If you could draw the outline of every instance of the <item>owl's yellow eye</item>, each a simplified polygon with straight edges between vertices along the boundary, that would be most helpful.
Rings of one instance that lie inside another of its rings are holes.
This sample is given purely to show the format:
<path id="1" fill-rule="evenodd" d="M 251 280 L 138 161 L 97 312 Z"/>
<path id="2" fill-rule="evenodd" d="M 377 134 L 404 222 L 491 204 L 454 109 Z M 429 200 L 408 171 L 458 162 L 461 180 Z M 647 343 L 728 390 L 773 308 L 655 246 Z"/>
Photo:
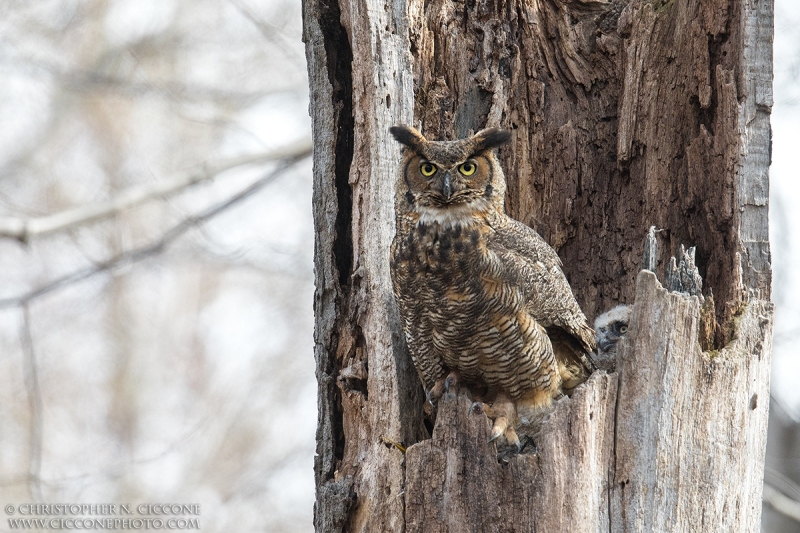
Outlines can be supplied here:
<path id="1" fill-rule="evenodd" d="M 628 331 L 628 327 L 623 325 L 623 326 L 620 327 L 620 333 L 626 333 Z"/>
<path id="2" fill-rule="evenodd" d="M 424 177 L 430 177 L 434 175 L 437 171 L 437 167 L 433 164 L 429 162 L 422 162 L 420 166 L 420 171 Z"/>
<path id="3" fill-rule="evenodd" d="M 458 169 L 460 173 L 466 176 L 470 176 L 475 173 L 476 169 L 476 165 L 471 162 L 466 162 L 461 164 Z"/>

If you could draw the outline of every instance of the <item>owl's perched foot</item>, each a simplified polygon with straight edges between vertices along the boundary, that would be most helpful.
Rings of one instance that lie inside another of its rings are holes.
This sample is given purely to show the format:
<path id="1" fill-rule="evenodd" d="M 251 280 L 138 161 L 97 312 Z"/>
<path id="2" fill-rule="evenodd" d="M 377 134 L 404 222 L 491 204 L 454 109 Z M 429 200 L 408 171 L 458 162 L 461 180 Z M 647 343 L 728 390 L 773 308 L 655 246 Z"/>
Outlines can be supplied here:
<path id="1" fill-rule="evenodd" d="M 460 374 L 456 371 L 451 371 L 449 374 L 439 379 L 427 393 L 427 400 L 430 405 L 434 406 L 442 396 L 446 392 L 450 398 L 457 391 L 456 387 L 460 380 Z"/>
<path id="2" fill-rule="evenodd" d="M 491 435 L 489 442 L 493 442 L 503 435 L 508 445 L 516 448 L 517 452 L 521 451 L 522 446 L 515 429 L 515 425 L 517 417 L 515 403 L 505 394 L 501 393 L 497 397 L 490 405 L 480 402 L 476 402 L 470 407 L 471 412 L 483 412 L 493 421 L 493 425 Z"/>
<path id="3" fill-rule="evenodd" d="M 460 381 L 460 374 L 456 371 L 451 371 L 446 378 L 444 384 L 445 392 L 448 398 L 455 398 L 458 391 L 458 385 Z"/>

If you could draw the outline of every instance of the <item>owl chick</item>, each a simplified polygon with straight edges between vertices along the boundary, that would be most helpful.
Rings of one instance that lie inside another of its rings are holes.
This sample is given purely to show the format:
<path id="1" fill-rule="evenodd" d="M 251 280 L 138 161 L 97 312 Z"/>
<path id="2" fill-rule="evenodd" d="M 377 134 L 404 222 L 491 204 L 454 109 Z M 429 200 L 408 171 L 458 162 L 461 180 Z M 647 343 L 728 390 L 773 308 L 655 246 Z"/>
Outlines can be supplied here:
<path id="1" fill-rule="evenodd" d="M 632 312 L 632 307 L 625 305 L 618 305 L 597 317 L 594 323 L 595 335 L 595 339 L 597 347 L 597 353 L 596 362 L 598 367 L 612 373 L 616 368 L 617 344 L 621 337 L 627 333 Z"/>
<path id="2" fill-rule="evenodd" d="M 413 128 L 398 125 L 389 130 L 404 147 L 395 199 L 396 232 L 391 251 L 391 270 L 393 287 L 412 360 L 430 398 L 437 399 L 453 382 L 462 381 L 484 402 L 480 404 L 493 421 L 492 441 L 503 434 L 509 444 L 520 446 L 514 426 L 538 415 L 557 397 L 584 381 L 594 368 L 588 355 L 595 349 L 594 334 L 573 295 L 555 251 L 532 229 L 504 214 L 505 177 L 493 149 L 509 142 L 510 133 L 496 129 L 486 129 L 467 139 L 452 141 L 429 141 Z"/>

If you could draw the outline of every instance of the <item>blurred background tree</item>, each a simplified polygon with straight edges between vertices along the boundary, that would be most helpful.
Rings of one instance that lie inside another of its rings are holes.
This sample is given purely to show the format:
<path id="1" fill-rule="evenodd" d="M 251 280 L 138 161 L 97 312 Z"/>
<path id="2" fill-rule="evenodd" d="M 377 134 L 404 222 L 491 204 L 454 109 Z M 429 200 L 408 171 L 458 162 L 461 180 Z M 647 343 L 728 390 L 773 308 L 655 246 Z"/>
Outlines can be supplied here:
<path id="1" fill-rule="evenodd" d="M 313 499 L 312 463 L 316 417 L 312 330 L 312 248 L 310 161 L 301 159 L 310 143 L 304 51 L 300 36 L 300 2 L 152 0 L 46 0 L 34 2 L 2 2 L 0 17 L 0 229 L 11 230 L 27 222 L 29 233 L 0 239 L 0 429 L 0 499 L 4 502 L 172 502 L 201 504 L 203 531 L 310 531 Z M 89 224 L 58 225 L 48 234 L 36 234 L 42 216 L 67 212 L 78 218 L 132 193 L 153 198 L 126 209 L 114 209 Z M 251 155 L 275 159 L 286 146 L 295 159 L 238 165 L 215 175 L 203 166 Z M 212 178 L 164 196 L 157 189 L 187 175 Z"/>
<path id="2" fill-rule="evenodd" d="M 764 505 L 762 519 L 762 532 L 800 533 L 800 484 L 800 357 L 795 345 L 800 339 L 800 243 L 797 236 L 800 231 L 800 181 L 798 177 L 797 146 L 800 141 L 800 37 L 796 31 L 800 23 L 800 4 L 789 0 L 775 0 L 774 81 L 775 100 L 772 115 L 773 143 L 770 191 L 770 224 L 773 270 L 773 298 L 776 308 L 773 344 L 772 397 L 766 459 Z"/>
<path id="3" fill-rule="evenodd" d="M 0 502 L 168 502 L 201 503 L 203 531 L 311 531 L 313 494 L 312 470 L 316 408 L 312 338 L 312 252 L 310 163 L 306 158 L 287 167 L 285 160 L 235 166 L 200 183 L 112 212 L 89 223 L 63 226 L 47 234 L 0 238 Z M 298 0 L 47 0 L 15 1 L 0 3 L 0 230 L 76 208 L 78 216 L 134 191 L 147 193 L 188 173 L 203 178 L 203 162 L 211 165 L 240 156 L 268 156 L 288 146 L 299 156 L 309 133 L 307 85 Z M 800 182 L 797 178 L 796 146 L 800 139 L 800 35 L 800 6 L 790 0 L 776 0 L 774 143 L 771 194 L 771 220 L 776 312 L 772 403 L 766 481 L 788 500 L 800 501 L 800 360 L 793 346 L 800 338 L 800 243 L 795 234 L 800 226 Z M 763 531 L 800 532 L 800 523 L 767 504 L 763 516 Z"/>

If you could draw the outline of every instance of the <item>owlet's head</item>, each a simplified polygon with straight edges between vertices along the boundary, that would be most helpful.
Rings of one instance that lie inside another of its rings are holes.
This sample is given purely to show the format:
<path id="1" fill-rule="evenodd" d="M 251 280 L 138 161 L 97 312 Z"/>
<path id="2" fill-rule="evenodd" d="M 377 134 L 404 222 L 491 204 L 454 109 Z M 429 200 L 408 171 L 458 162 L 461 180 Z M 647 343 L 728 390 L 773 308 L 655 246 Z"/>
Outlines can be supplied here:
<path id="1" fill-rule="evenodd" d="M 509 142 L 511 137 L 509 132 L 494 128 L 483 130 L 468 138 L 454 141 L 429 141 L 415 128 L 404 126 L 395 126 L 389 129 L 397 141 L 405 146 L 397 195 L 397 203 L 405 203 L 403 211 L 416 211 L 422 213 L 464 211 L 471 207 L 483 211 L 492 205 L 502 213 L 504 210 L 505 178 L 493 149 Z"/>

